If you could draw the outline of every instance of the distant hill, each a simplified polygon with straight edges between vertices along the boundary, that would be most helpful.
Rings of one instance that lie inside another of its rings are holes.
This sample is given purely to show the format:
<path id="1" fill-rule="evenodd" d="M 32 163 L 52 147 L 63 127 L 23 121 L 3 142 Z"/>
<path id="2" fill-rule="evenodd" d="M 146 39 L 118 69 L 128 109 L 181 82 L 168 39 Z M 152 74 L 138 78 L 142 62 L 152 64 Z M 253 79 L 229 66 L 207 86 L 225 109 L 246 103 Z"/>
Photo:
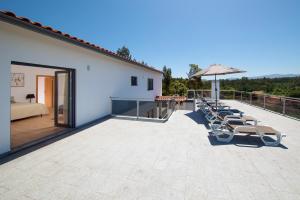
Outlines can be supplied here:
<path id="1" fill-rule="evenodd" d="M 258 76 L 250 77 L 247 78 L 251 79 L 255 79 L 270 78 L 270 79 L 277 78 L 283 78 L 292 77 L 296 77 L 300 76 L 300 74 L 272 74 L 268 75 Z"/>
<path id="2" fill-rule="evenodd" d="M 300 77 L 300 74 L 272 74 L 268 75 L 257 76 L 249 77 L 246 78 L 250 79 L 261 79 L 266 78 L 270 79 L 279 78 L 287 78 Z M 241 78 L 239 78 L 224 78 L 224 80 L 237 80 Z M 202 79 L 205 80 L 207 79 Z"/>

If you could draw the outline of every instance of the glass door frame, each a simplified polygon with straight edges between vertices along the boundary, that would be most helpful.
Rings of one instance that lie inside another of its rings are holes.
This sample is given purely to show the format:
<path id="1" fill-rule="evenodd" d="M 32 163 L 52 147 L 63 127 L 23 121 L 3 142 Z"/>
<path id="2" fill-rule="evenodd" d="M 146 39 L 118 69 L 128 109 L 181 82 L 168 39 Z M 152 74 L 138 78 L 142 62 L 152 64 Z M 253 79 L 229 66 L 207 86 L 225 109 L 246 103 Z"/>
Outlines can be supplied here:
<path id="1" fill-rule="evenodd" d="M 76 126 L 76 69 L 72 68 L 61 67 L 55 66 L 45 65 L 41 64 L 29 63 L 15 61 L 11 61 L 11 64 L 25 66 L 33 67 L 46 68 L 54 69 L 68 72 L 70 76 L 69 77 L 69 84 L 70 88 L 69 93 L 69 117 L 69 124 L 65 127 L 71 128 L 75 128 Z M 55 105 L 56 97 L 54 100 L 54 107 Z"/>
<path id="2" fill-rule="evenodd" d="M 56 71 L 55 74 L 55 83 L 54 112 L 54 119 L 55 125 L 56 127 L 75 128 L 75 70 L 73 70 L 67 69 L 69 70 Z M 68 94 L 67 98 L 68 104 L 67 112 L 68 110 L 67 117 L 67 121 L 64 125 L 64 123 L 60 123 L 58 119 L 59 109 L 58 103 L 59 93 L 58 95 L 59 88 L 58 75 L 60 74 L 64 74 L 68 75 L 66 77 L 68 82 L 67 86 Z"/>
<path id="3" fill-rule="evenodd" d="M 61 134 L 65 134 L 75 129 L 76 127 L 76 75 L 76 69 L 72 68 L 60 67 L 34 63 L 22 62 L 12 60 L 10 65 L 15 65 L 40 68 L 54 69 L 58 71 L 65 71 L 69 73 L 70 74 L 69 79 L 70 86 L 69 97 L 70 110 L 69 117 L 69 123 L 66 129 L 61 129 L 55 133 L 51 135 L 29 141 L 19 146 L 15 147 L 12 146 L 12 139 L 13 141 L 11 126 L 11 121 L 10 124 L 10 145 L 11 151 L 18 151 L 22 149 L 30 147 L 42 142 L 46 141 Z M 55 95 L 55 90 L 54 92 L 54 97 Z M 54 102 L 55 104 L 55 100 L 54 98 Z"/>

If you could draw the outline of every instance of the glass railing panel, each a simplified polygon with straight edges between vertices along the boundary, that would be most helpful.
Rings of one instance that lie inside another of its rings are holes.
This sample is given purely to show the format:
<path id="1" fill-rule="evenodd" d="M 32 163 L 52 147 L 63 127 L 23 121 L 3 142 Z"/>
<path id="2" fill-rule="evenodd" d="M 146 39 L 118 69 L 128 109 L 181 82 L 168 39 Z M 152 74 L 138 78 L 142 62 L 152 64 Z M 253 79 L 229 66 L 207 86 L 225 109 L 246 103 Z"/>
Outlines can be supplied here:
<path id="1" fill-rule="evenodd" d="M 137 115 L 137 101 L 133 100 L 112 100 L 112 114 L 115 115 L 133 116 L 136 117 Z"/>
<path id="2" fill-rule="evenodd" d="M 241 99 L 241 93 L 243 92 L 239 91 L 235 91 L 234 95 L 234 99 L 240 101 Z"/>
<path id="3" fill-rule="evenodd" d="M 203 97 L 206 98 L 211 98 L 211 91 L 209 90 L 204 90 L 203 93 Z"/>
<path id="4" fill-rule="evenodd" d="M 187 94 L 187 98 L 190 99 L 196 98 L 195 97 L 195 91 L 193 90 L 189 90 Z"/>
<path id="5" fill-rule="evenodd" d="M 233 99 L 234 95 L 234 91 L 228 90 L 229 91 L 225 90 L 222 91 L 221 89 L 220 94 L 220 99 L 226 99 L 224 100 L 229 99 Z"/>
<path id="6" fill-rule="evenodd" d="M 175 100 L 171 100 L 169 103 L 169 110 L 173 112 L 175 110 L 176 106 L 176 101 Z"/>
<path id="7" fill-rule="evenodd" d="M 256 93 L 241 91 L 220 90 L 220 98 L 223 99 L 232 99 L 240 101 L 264 108 L 268 109 L 269 110 L 291 116 L 291 117 L 300 118 L 300 99 L 296 98 L 283 97 L 271 95 Z M 199 97 L 211 97 L 211 91 L 209 90 L 193 90 L 193 93 L 196 98 Z M 177 105 L 177 109 L 184 109 L 191 110 L 188 108 L 190 108 L 189 102 L 185 102 L 181 105 Z"/>
<path id="8" fill-rule="evenodd" d="M 139 101 L 139 117 L 154 118 L 158 118 L 158 110 L 157 103 L 153 101 Z"/>
<path id="9" fill-rule="evenodd" d="M 196 90 L 195 93 L 196 98 L 198 99 L 202 97 L 202 90 Z"/>
<path id="10" fill-rule="evenodd" d="M 281 97 L 273 96 L 265 96 L 265 108 L 272 111 L 282 113 L 283 111 L 283 99 Z"/>
<path id="11" fill-rule="evenodd" d="M 246 103 L 250 103 L 250 97 L 251 97 L 250 93 L 246 92 L 243 92 L 242 95 L 242 101 Z"/>
<path id="12" fill-rule="evenodd" d="M 179 110 L 194 110 L 194 101 L 192 100 L 188 100 L 183 102 L 178 103 L 177 108 Z"/>
<path id="13" fill-rule="evenodd" d="M 285 102 L 285 114 L 290 116 L 293 117 L 300 119 L 300 100 L 292 99 L 286 99 Z"/>
<path id="14" fill-rule="evenodd" d="M 260 94 L 258 94 L 252 93 L 252 98 L 251 103 L 256 106 L 263 107 L 264 107 L 264 95 Z"/>
<path id="15" fill-rule="evenodd" d="M 168 116 L 168 110 L 169 106 L 168 105 L 168 101 L 162 101 L 161 104 L 161 116 L 160 117 L 164 119 L 165 118 Z"/>

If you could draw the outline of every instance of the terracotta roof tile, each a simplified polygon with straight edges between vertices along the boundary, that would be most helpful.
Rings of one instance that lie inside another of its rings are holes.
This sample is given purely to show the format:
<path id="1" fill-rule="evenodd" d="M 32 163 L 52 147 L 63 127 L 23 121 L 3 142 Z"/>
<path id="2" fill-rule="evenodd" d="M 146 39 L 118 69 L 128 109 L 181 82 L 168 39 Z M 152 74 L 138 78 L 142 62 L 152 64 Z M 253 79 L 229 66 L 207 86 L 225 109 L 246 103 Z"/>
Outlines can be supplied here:
<path id="1" fill-rule="evenodd" d="M 46 30 L 55 31 L 51 28 L 53 27 L 46 26 L 43 26 L 43 28 L 48 29 Z"/>
<path id="2" fill-rule="evenodd" d="M 41 27 L 43 26 L 41 24 L 37 22 L 34 22 L 31 24 Z"/>
<path id="3" fill-rule="evenodd" d="M 27 18 L 23 17 L 18 17 L 23 21 L 27 21 L 25 22 L 33 23 Z"/>
<path id="4" fill-rule="evenodd" d="M 57 30 L 52 30 L 55 32 L 59 34 L 62 34 L 62 32 Z"/>
<path id="5" fill-rule="evenodd" d="M 16 17 L 16 16 L 13 12 L 7 11 L 2 12 L 9 16 Z"/>
<path id="6" fill-rule="evenodd" d="M 30 19 L 24 17 L 20 17 L 16 16 L 13 12 L 7 11 L 0 11 L 0 13 L 2 13 L 8 16 L 12 17 L 25 23 L 39 27 L 52 32 L 52 33 L 61 35 L 61 36 L 75 40 L 79 43 L 92 47 L 103 53 L 107 54 L 119 59 L 135 64 L 139 65 L 148 69 L 151 70 L 162 73 L 161 71 L 156 69 L 152 67 L 128 58 L 121 56 L 117 55 L 116 53 L 101 47 L 95 45 L 91 43 L 85 41 L 74 36 L 70 36 L 70 35 L 66 33 L 62 33 L 61 31 L 53 29 L 52 27 L 48 26 L 43 26 L 41 23 L 37 22 L 33 22 L 29 20 Z"/>

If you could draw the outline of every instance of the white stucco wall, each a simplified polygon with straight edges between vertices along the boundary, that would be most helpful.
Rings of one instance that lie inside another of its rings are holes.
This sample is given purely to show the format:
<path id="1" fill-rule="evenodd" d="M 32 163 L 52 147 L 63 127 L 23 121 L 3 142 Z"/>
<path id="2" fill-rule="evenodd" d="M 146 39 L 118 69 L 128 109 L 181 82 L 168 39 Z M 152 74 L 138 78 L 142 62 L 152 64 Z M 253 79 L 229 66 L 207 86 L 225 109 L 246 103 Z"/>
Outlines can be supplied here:
<path id="1" fill-rule="evenodd" d="M 10 150 L 10 71 L 11 61 L 39 64 L 62 67 L 72 68 L 76 69 L 76 121 L 78 126 L 106 115 L 110 114 L 110 96 L 116 97 L 137 98 L 153 98 L 162 93 L 162 74 L 138 66 L 105 56 L 95 52 L 37 33 L 0 21 L 0 92 L 0 113 L 0 154 Z M 147 78 L 154 78 L 154 91 L 148 91 L 147 89 Z M 133 88 L 130 84 L 131 76 L 138 76 L 138 86 Z M 86 70 L 89 64 L 91 70 Z"/>

